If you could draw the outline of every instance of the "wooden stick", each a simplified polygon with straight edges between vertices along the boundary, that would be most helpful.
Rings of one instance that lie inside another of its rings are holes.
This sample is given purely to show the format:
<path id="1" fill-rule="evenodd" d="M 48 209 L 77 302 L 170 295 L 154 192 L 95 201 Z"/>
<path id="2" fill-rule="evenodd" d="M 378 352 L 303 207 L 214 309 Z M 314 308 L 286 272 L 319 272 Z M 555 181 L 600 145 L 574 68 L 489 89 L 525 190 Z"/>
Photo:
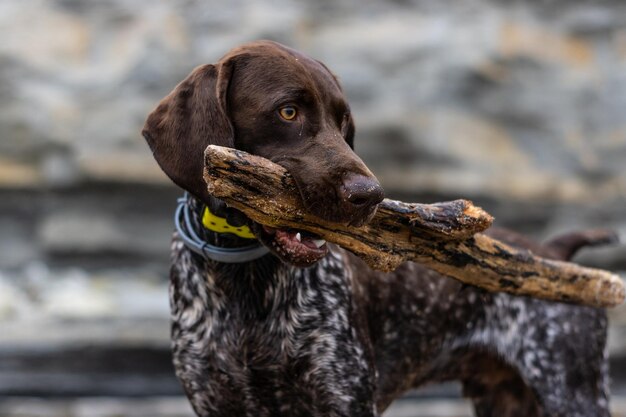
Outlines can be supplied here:
<path id="1" fill-rule="evenodd" d="M 360 228 L 325 221 L 308 213 L 303 206 L 293 178 L 284 168 L 266 159 L 229 148 L 209 146 L 205 153 L 205 167 L 204 178 L 211 194 L 243 212 L 254 221 L 271 227 L 294 228 L 314 233 L 351 251 L 366 261 L 373 269 L 390 272 L 403 262 L 413 261 L 468 284 L 489 290 L 600 307 L 616 306 L 623 302 L 625 293 L 621 279 L 610 272 L 542 258 L 534 255 L 528 250 L 519 250 L 480 233 L 491 225 L 493 218 L 483 210 L 464 200 L 433 204 L 411 204 L 385 199 L 370 222 Z"/>

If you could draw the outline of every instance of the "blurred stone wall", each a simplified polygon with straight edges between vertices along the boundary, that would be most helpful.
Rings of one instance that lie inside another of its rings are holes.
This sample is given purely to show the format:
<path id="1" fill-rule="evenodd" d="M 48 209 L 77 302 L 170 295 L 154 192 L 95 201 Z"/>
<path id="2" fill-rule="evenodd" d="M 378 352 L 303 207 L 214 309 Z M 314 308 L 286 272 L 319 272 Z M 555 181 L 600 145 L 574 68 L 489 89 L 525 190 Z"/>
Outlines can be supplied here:
<path id="1" fill-rule="evenodd" d="M 178 192 L 161 173 L 139 133 L 147 113 L 196 65 L 215 61 L 234 45 L 260 38 L 276 40 L 306 52 L 326 63 L 341 79 L 357 122 L 357 150 L 380 179 L 389 196 L 417 202 L 463 197 L 473 199 L 495 215 L 499 224 L 539 237 L 579 227 L 611 227 L 626 235 L 626 3 L 619 1 L 514 1 L 324 0 L 305 2 L 290 0 L 263 1 L 67 0 L 0 0 L 0 334 L 0 349 L 61 346 L 74 343 L 167 346 L 167 301 L 165 283 L 173 210 Z M 581 263 L 626 271 L 626 245 L 583 253 Z M 618 359 L 626 346 L 620 339 L 626 320 L 619 312 L 613 314 L 612 353 Z M 15 382 L 1 384 L 0 391 L 15 389 Z"/>

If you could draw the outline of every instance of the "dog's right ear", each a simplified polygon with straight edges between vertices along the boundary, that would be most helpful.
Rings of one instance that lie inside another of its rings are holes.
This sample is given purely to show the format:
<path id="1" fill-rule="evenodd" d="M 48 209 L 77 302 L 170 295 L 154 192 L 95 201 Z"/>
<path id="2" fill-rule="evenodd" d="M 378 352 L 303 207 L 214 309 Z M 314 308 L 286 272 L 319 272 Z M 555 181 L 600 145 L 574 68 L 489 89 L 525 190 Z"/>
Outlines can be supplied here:
<path id="1" fill-rule="evenodd" d="M 226 61 L 215 65 L 205 65 L 198 67 L 167 96 L 163 99 L 147 118 L 142 133 L 149 145 L 157 162 L 170 179 L 179 186 L 208 204 L 209 196 L 203 177 L 204 151 L 209 144 L 232 147 L 234 143 L 233 128 L 227 115 L 226 96 L 232 72 L 232 62 Z"/>

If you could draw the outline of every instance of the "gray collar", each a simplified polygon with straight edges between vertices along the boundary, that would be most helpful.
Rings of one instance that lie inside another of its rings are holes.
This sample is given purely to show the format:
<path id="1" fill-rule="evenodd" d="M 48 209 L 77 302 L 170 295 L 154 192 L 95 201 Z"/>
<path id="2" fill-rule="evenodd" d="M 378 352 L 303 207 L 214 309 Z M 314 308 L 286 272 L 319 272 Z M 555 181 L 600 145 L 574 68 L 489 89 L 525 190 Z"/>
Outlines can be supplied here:
<path id="1" fill-rule="evenodd" d="M 200 238 L 194 230 L 194 227 L 191 221 L 191 216 L 187 192 L 185 195 L 177 200 L 178 204 L 175 214 L 174 219 L 176 230 L 183 243 L 192 251 L 204 257 L 218 262 L 229 263 L 242 263 L 255 260 L 269 253 L 268 249 L 257 241 L 254 244 L 236 248 L 224 248 L 212 245 Z"/>

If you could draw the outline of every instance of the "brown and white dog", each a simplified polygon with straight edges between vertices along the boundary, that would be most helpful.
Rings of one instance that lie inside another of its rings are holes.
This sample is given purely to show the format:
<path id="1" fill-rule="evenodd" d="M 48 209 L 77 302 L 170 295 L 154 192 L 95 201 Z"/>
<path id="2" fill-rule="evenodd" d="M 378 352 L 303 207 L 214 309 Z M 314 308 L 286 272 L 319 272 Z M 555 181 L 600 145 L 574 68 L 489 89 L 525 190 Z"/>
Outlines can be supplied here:
<path id="1" fill-rule="evenodd" d="M 172 342 L 176 372 L 198 416 L 379 416 L 394 399 L 410 388 L 448 380 L 459 380 L 480 417 L 529 417 L 533 416 L 608 417 L 606 342 L 607 321 L 603 310 L 484 292 L 408 262 L 389 274 L 373 271 L 352 254 L 302 231 L 273 229 L 253 222 L 209 195 L 203 179 L 203 150 L 210 144 L 229 146 L 268 158 L 291 171 L 308 210 L 323 219 L 354 225 L 365 223 L 384 196 L 378 181 L 353 151 L 354 125 L 348 104 L 336 77 L 321 63 L 275 42 L 259 41 L 233 49 L 216 64 L 199 66 L 164 99 L 147 119 L 143 133 L 163 171 L 192 197 L 185 201 L 185 220 L 173 239 L 171 276 Z M 567 260 L 581 246 L 609 241 L 612 235 L 574 233 L 537 246 L 510 232 L 498 232 L 498 238 L 532 249 L 543 256 Z M 246 249 L 257 239 L 270 251 L 239 262 L 220 262 L 186 244 L 188 233 L 213 248 Z M 209 213 L 236 228 L 250 227 L 256 239 L 208 228 L 202 217 Z"/>

